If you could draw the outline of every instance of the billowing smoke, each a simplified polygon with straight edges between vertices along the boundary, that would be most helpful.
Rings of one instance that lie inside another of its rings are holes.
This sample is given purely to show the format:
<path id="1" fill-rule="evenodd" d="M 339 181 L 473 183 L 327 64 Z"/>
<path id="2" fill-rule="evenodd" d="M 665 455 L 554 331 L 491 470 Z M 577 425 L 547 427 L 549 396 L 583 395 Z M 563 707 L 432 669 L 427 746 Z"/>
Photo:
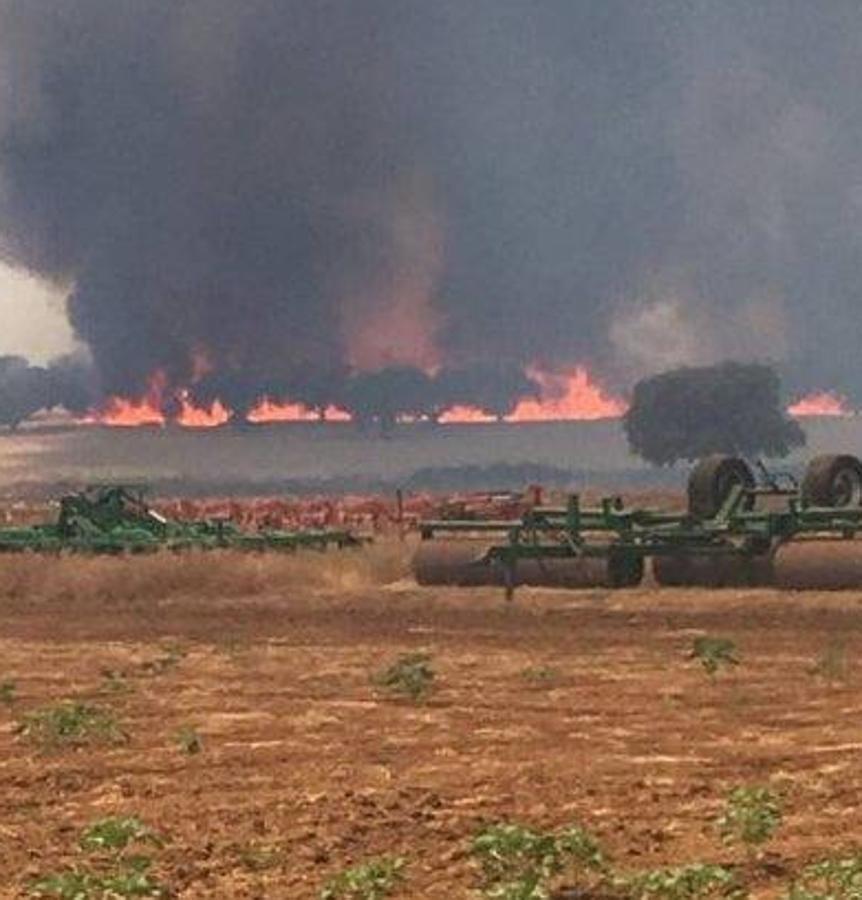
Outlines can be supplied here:
<path id="1" fill-rule="evenodd" d="M 415 367 L 390 367 L 377 371 L 355 375 L 346 381 L 340 395 L 340 405 L 351 413 L 353 418 L 361 424 L 375 423 L 387 428 L 404 416 L 435 421 L 447 410 L 468 405 L 487 415 L 502 418 L 513 411 L 521 398 L 540 396 L 540 386 L 517 366 L 493 365 L 475 365 L 461 369 L 443 369 L 432 377 Z"/>
<path id="2" fill-rule="evenodd" d="M 238 419 L 251 411 L 260 397 L 274 397 L 284 394 L 322 415 L 332 405 L 344 410 L 361 426 L 380 425 L 386 428 L 405 417 L 435 421 L 447 410 L 467 405 L 487 415 L 502 418 L 514 410 L 520 399 L 540 396 L 540 386 L 516 365 L 490 364 L 453 369 L 444 367 L 432 375 L 415 366 L 390 366 L 366 372 L 352 372 L 346 368 L 316 369 L 293 372 L 287 380 L 272 381 L 244 379 L 236 374 L 215 372 L 202 378 L 192 389 L 192 397 L 199 406 L 208 407 L 217 399 L 225 401 Z"/>
<path id="3" fill-rule="evenodd" d="M 74 285 L 68 311 L 75 330 L 91 352 L 100 392 L 140 395 L 156 370 L 171 384 L 246 410 L 263 393 L 323 405 L 350 397 L 358 408 L 377 390 L 375 417 L 422 396 L 423 409 L 438 389 L 496 411 L 531 389 L 524 367 L 586 364 L 616 390 L 667 366 L 732 357 L 774 360 L 791 387 L 831 388 L 861 398 L 859 287 L 862 282 L 862 106 L 858 102 L 862 5 L 801 0 L 666 0 L 523 3 L 518 0 L 404 0 L 363 4 L 348 0 L 0 0 L 0 254 L 44 278 Z M 501 392 L 476 372 L 497 366 L 517 374 Z"/>
<path id="4" fill-rule="evenodd" d="M 0 356 L 0 426 L 15 428 L 35 413 L 57 407 L 73 412 L 84 413 L 98 396 L 93 369 L 87 361 L 76 356 L 63 357 L 55 360 L 46 366 L 33 366 L 20 356 Z"/>

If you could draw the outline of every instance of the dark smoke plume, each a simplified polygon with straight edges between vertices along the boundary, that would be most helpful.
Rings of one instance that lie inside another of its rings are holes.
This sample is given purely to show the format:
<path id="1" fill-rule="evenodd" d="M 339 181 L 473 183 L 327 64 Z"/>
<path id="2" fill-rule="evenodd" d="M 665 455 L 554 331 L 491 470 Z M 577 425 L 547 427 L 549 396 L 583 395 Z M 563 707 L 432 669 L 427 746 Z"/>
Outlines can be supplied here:
<path id="1" fill-rule="evenodd" d="M 71 412 L 82 413 L 92 406 L 98 396 L 92 368 L 87 362 L 75 356 L 61 357 L 44 367 L 31 365 L 20 356 L 0 356 L 0 426 L 15 428 L 35 413 L 57 407 L 61 407 Z"/>
<path id="2" fill-rule="evenodd" d="M 25 359 L 14 356 L 1 356 L 0 361 L 0 424 L 14 428 L 26 419 L 48 405 L 49 397 L 48 372 L 43 368 L 30 366 Z"/>
<path id="3" fill-rule="evenodd" d="M 0 0 L 0 255 L 46 278 L 74 285 L 69 307 L 73 327 L 92 353 L 101 391 L 139 396 L 156 369 L 176 385 L 247 408 L 262 394 L 326 404 L 343 395 L 350 372 L 411 367 L 469 372 L 471 366 L 587 363 L 616 390 L 670 366 L 729 358 L 772 359 L 793 388 L 832 388 L 862 399 L 860 288 L 862 281 L 862 106 L 858 102 L 862 4 L 803 0 L 581 0 L 402 0 L 386 3 L 337 0 Z M 350 387 L 357 407 L 386 378 Z M 467 378 L 452 394 L 483 396 L 482 380 Z M 508 407 L 492 396 L 488 409 Z"/>
<path id="4" fill-rule="evenodd" d="M 730 362 L 715 366 L 679 369 L 645 379 L 635 386 L 632 404 L 624 418 L 624 428 L 632 451 L 653 464 L 666 465 L 682 460 L 695 460 L 713 453 L 750 456 L 784 457 L 795 447 L 805 445 L 805 435 L 799 424 L 784 414 L 778 377 L 771 368 L 761 365 L 744 365 Z"/>
<path id="5" fill-rule="evenodd" d="M 472 406 L 487 414 L 500 419 L 513 412 L 519 400 L 526 398 L 540 399 L 541 393 L 540 386 L 517 366 L 490 363 L 474 365 L 456 369 L 446 369 L 439 373 L 435 383 L 438 407 L 440 412 L 455 406 Z"/>
<path id="6" fill-rule="evenodd" d="M 388 429 L 402 416 L 435 421 L 446 411 L 454 407 L 467 405 L 500 419 L 512 412 L 520 399 L 540 396 L 540 387 L 518 367 L 499 365 L 477 365 L 460 369 L 444 369 L 432 376 L 412 367 L 389 367 L 376 372 L 354 375 L 347 380 L 339 394 L 340 404 L 360 424 L 378 423 Z"/>

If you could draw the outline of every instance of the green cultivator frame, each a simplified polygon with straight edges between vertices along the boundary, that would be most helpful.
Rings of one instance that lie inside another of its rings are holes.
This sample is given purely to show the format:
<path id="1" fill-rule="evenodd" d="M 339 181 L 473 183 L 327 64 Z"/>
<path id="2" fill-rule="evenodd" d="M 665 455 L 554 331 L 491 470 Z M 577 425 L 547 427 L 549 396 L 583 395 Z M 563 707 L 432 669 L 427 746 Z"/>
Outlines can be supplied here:
<path id="1" fill-rule="evenodd" d="M 294 531 L 267 529 L 254 532 L 244 531 L 226 520 L 170 521 L 147 504 L 143 489 L 112 485 L 94 487 L 61 498 L 58 518 L 54 523 L 23 527 L 0 528 L 0 554 L 17 552 L 103 554 L 144 553 L 166 549 L 175 551 L 192 550 L 234 549 L 252 551 L 292 551 L 303 548 L 322 550 L 332 547 L 358 546 L 363 541 L 348 531 L 330 530 L 308 530 Z"/>
<path id="2" fill-rule="evenodd" d="M 759 465 L 759 481 L 743 459 L 716 454 L 701 461 L 692 472 L 688 488 L 688 510 L 679 512 L 627 507 L 620 497 L 607 497 L 596 507 L 583 507 L 577 494 L 569 497 L 565 507 L 535 506 L 516 521 L 424 521 L 420 527 L 423 540 L 413 565 L 419 583 L 464 585 L 501 584 L 510 596 L 518 584 L 625 587 L 640 584 L 649 559 L 655 580 L 661 585 L 780 585 L 790 587 L 829 587 L 862 586 L 862 545 L 852 541 L 862 529 L 862 462 L 849 455 L 816 457 L 809 465 L 800 485 L 789 476 L 773 476 Z M 841 559 L 834 553 L 840 543 Z"/>

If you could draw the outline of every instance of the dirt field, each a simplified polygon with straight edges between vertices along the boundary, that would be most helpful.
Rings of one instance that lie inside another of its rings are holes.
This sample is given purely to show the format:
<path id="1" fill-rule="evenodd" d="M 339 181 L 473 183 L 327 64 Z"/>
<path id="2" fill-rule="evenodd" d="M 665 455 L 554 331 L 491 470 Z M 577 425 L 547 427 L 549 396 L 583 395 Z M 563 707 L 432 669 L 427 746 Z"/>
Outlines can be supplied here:
<path id="1" fill-rule="evenodd" d="M 730 788 L 743 784 L 768 784 L 784 796 L 785 820 L 762 861 L 743 869 L 755 896 L 779 896 L 805 862 L 850 849 L 862 835 L 862 672 L 862 592 L 794 595 L 770 591 L 521 591 L 509 609 L 497 590 L 420 590 L 404 577 L 400 548 L 379 548 L 317 568 L 324 559 L 70 560 L 0 560 L 0 682 L 15 682 L 0 711 L 0 897 L 25 897 L 28 879 L 83 863 L 76 839 L 84 825 L 107 815 L 135 815 L 171 840 L 152 852 L 156 874 L 181 898 L 314 898 L 329 875 L 376 854 L 400 854 L 409 859 L 404 897 L 449 900 L 476 896 L 477 872 L 466 850 L 481 825 L 509 819 L 549 828 L 577 820 L 592 830 L 622 871 L 699 861 L 741 865 L 741 851 L 721 846 L 712 822 Z M 123 744 L 50 749 L 31 743 L 14 728 L 28 713 L 68 698 L 110 710 L 129 739 Z M 435 690 L 420 702 L 386 696 L 371 678 L 404 651 L 431 653 Z M 696 635 L 731 637 L 742 656 L 739 667 L 710 680 L 688 654 Z M 183 752 L 176 734 L 193 727 L 203 743 L 200 753 Z"/>

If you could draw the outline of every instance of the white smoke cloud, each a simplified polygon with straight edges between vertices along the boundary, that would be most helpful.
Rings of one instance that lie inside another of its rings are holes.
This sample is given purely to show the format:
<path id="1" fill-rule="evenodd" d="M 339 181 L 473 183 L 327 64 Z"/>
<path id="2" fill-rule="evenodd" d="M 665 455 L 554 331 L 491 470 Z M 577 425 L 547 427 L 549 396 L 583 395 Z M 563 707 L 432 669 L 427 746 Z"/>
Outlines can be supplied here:
<path id="1" fill-rule="evenodd" d="M 74 351 L 76 344 L 66 313 L 64 291 L 25 273 L 0 264 L 0 355 L 23 355 L 38 363 L 43 363 L 57 356 Z"/>

